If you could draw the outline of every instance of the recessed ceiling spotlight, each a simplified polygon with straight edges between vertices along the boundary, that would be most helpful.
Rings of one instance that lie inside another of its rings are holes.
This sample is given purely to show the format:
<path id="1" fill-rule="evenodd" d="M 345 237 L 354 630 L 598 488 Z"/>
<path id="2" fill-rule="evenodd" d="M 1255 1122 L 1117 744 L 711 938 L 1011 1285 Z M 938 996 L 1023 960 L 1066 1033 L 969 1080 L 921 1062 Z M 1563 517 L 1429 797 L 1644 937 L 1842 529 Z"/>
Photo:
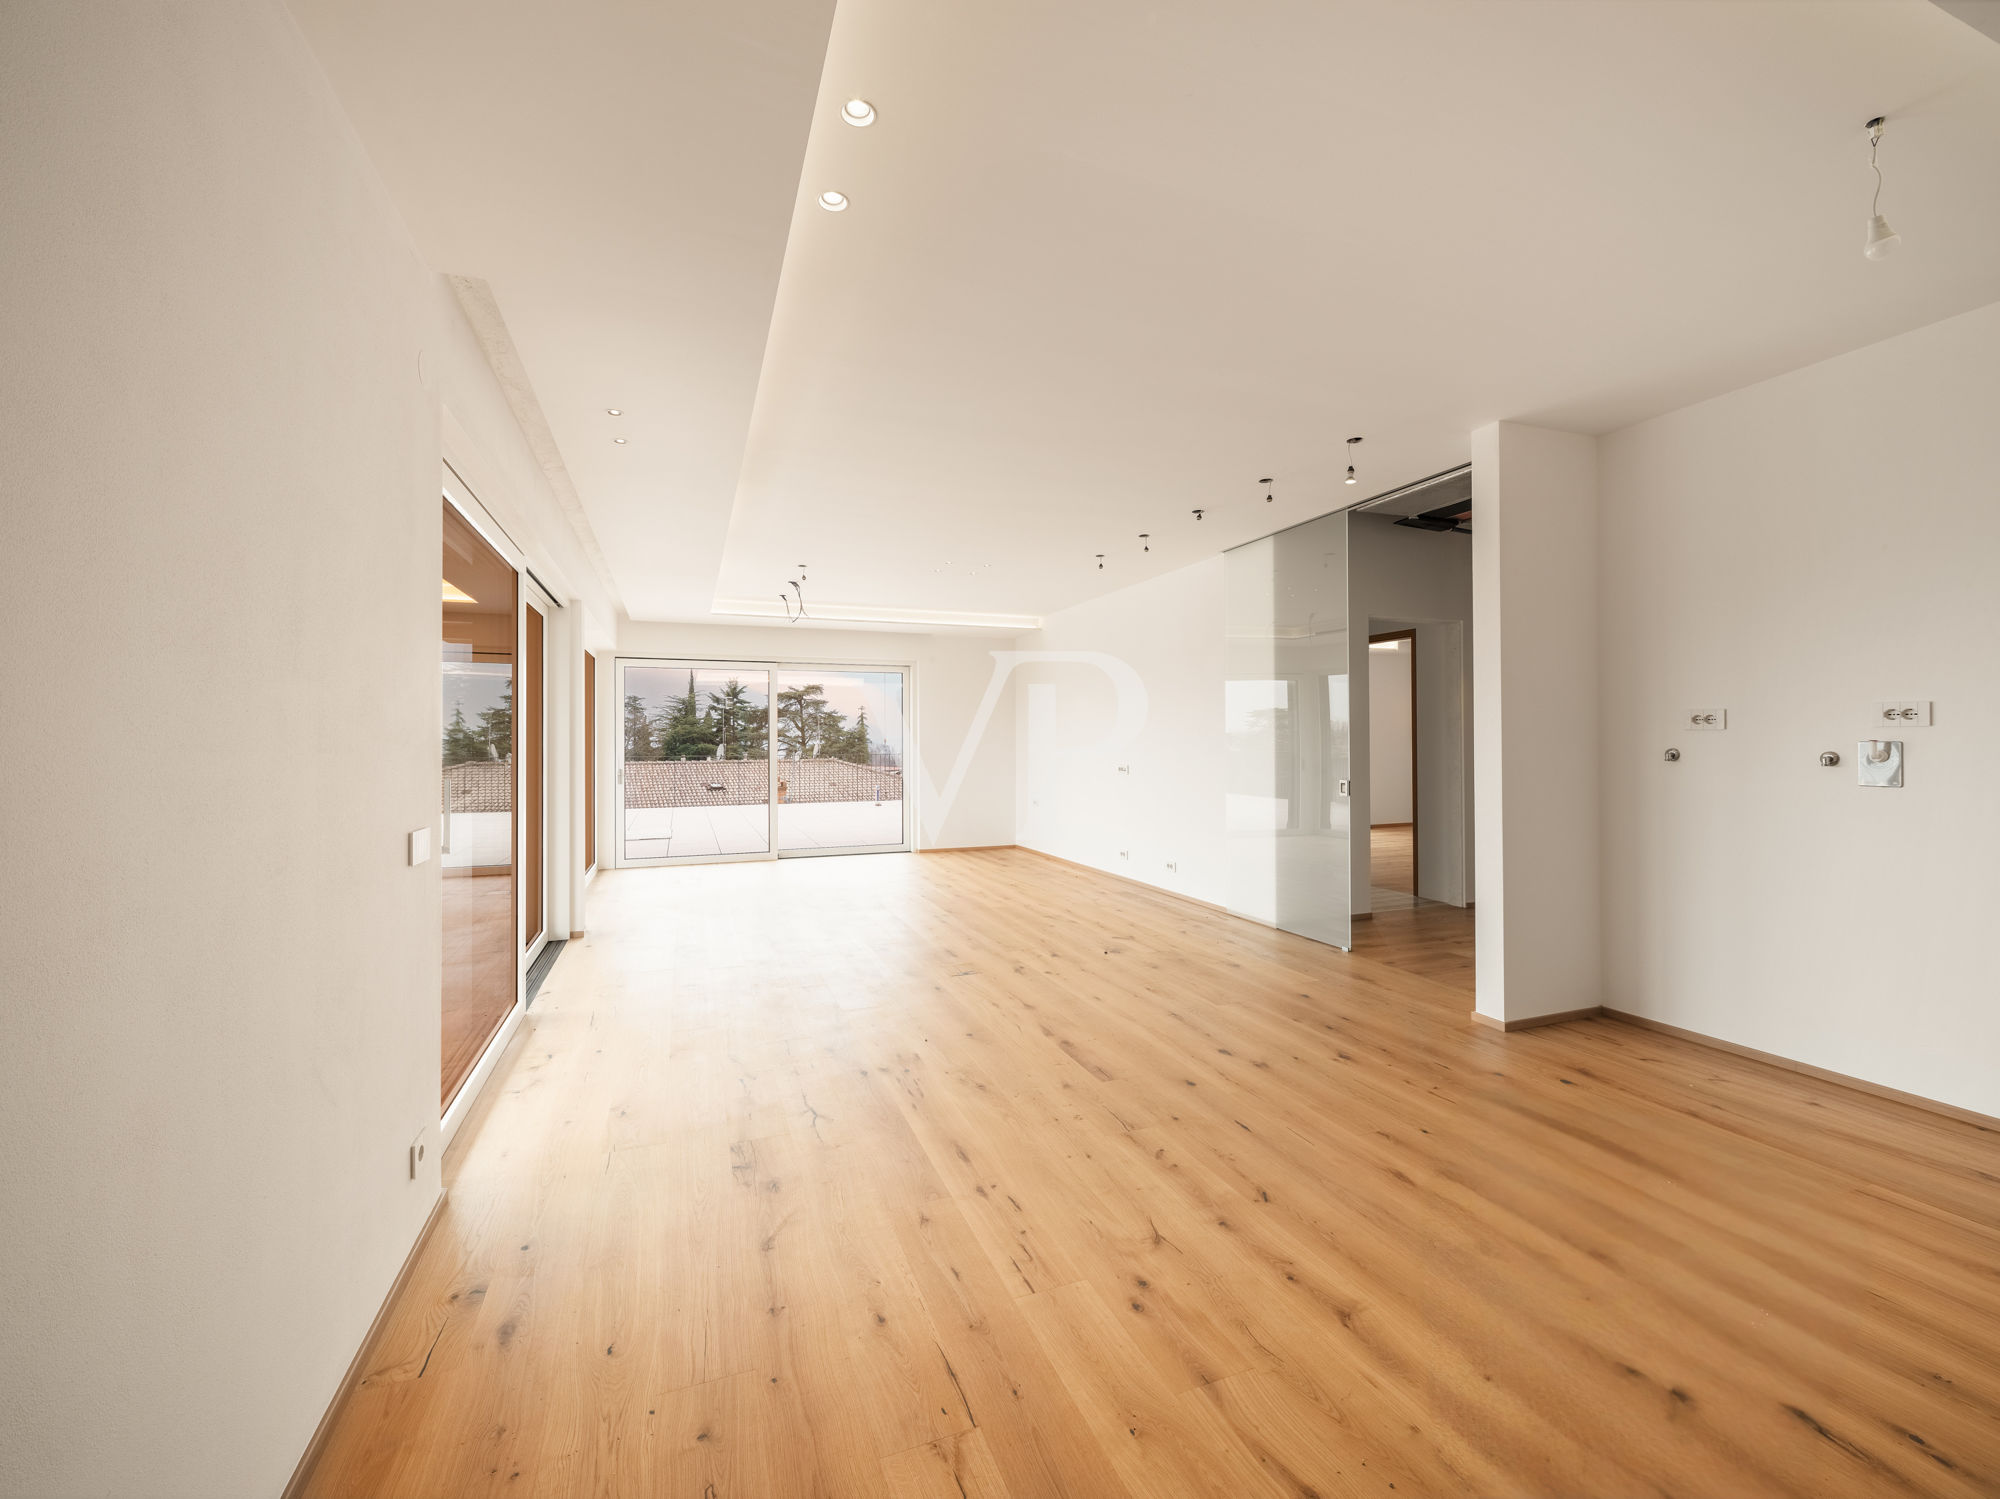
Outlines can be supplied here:
<path id="1" fill-rule="evenodd" d="M 842 117 L 845 122 L 856 127 L 867 127 L 876 121 L 876 110 L 868 101 L 858 98 L 847 100 L 842 109 Z"/>
<path id="2" fill-rule="evenodd" d="M 614 443 L 620 445 L 624 445 L 628 443 L 628 439 L 621 436 L 613 439 Z"/>
<path id="3" fill-rule="evenodd" d="M 617 417 L 622 416 L 622 409 L 616 408 L 606 408 L 606 414 L 613 417 Z"/>
<path id="4" fill-rule="evenodd" d="M 827 190 L 819 194 L 817 201 L 821 208 L 830 212 L 844 211 L 848 206 L 848 199 L 844 194 L 833 190 Z"/>

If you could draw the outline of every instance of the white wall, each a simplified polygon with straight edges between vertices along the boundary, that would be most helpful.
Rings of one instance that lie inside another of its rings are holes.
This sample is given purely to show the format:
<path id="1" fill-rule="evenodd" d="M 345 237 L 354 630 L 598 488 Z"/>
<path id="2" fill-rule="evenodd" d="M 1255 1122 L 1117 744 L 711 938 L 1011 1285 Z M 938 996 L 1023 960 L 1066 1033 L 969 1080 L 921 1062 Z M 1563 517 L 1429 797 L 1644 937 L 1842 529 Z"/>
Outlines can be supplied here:
<path id="1" fill-rule="evenodd" d="M 1103 660 L 1028 661 L 1017 669 L 1019 842 L 1025 846 L 1221 905 L 1228 900 L 1223 821 L 1225 770 L 1223 729 L 1224 563 L 1220 555 L 1048 616 L 1043 629 L 1016 642 L 1022 653 L 1089 653 Z M 1144 709 L 1126 734 L 1119 721 L 1121 695 Z"/>
<path id="2" fill-rule="evenodd" d="M 290 16 L 266 2 L 24 4 L 0 7 L 1 344 L 0 589 L 8 646 L 0 656 L 0 901 L 23 935 L 4 995 L 9 1044 L 0 1053 L 0 1287 L 0 1495 L 270 1496 L 283 1487 L 437 1195 L 436 1152 L 418 1183 L 406 1180 L 405 1147 L 438 1116 L 439 866 L 406 867 L 404 836 L 437 814 L 440 405 L 450 407 L 479 462 L 481 496 L 604 621 L 613 604 L 572 559 L 531 459 L 442 282 L 420 264 Z"/>
<path id="3" fill-rule="evenodd" d="M 2000 737 L 2000 503 L 2000 305 L 1994 305 L 1630 428 L 1601 439 L 1602 517 L 1605 1002 L 1686 1028 L 1990 1114 L 2000 1111 L 2000 948 L 1992 936 L 2000 900 L 2000 779 L 1994 770 Z M 1854 750 L 1878 698 L 1935 699 L 1936 726 L 1909 730 L 1905 790 L 1857 787 Z M 1726 732 L 1686 735 L 1676 715 L 1696 705 L 1728 708 Z M 1843 756 L 1837 770 L 1816 763 L 1828 748 Z"/>
<path id="4" fill-rule="evenodd" d="M 1414 756 L 1411 709 L 1412 689 L 1411 654 L 1405 642 L 1390 650 L 1368 650 L 1370 763 L 1371 771 L 1370 802 L 1371 825 L 1408 824 L 1413 818 Z"/>
<path id="5" fill-rule="evenodd" d="M 1472 433 L 1477 879 L 1476 1010 L 1487 1019 L 1509 1023 L 1594 1007 L 1601 1002 L 1599 850 L 1597 487 L 1596 441 L 1587 436 L 1503 421 Z"/>
<path id="6" fill-rule="evenodd" d="M 1011 637 L 835 629 L 781 624 L 650 623 L 625 620 L 619 630 L 617 655 L 631 657 L 905 664 L 914 668 L 916 758 L 905 774 L 917 790 L 918 848 L 983 847 L 1014 844 L 1014 693 L 1005 680 L 1004 656 L 1015 645 Z M 600 685 L 601 806 L 600 849 L 613 847 L 611 781 L 622 740 L 616 695 L 608 680 Z"/>

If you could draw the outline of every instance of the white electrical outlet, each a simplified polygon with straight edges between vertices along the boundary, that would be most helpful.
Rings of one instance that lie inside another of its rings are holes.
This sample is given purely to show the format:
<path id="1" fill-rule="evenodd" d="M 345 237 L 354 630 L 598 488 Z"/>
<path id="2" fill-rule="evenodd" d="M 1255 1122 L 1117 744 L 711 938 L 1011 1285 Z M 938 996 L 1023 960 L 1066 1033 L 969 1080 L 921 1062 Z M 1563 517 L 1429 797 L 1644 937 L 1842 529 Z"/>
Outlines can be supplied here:
<path id="1" fill-rule="evenodd" d="M 1876 727 L 1900 729 L 1917 726 L 1929 726 L 1932 722 L 1932 703 L 1926 700 L 1879 701 L 1869 722 Z"/>
<path id="2" fill-rule="evenodd" d="M 408 1175 L 410 1180 L 417 1180 L 428 1153 L 428 1136 L 430 1132 L 427 1128 L 420 1132 L 408 1148 Z"/>
<path id="3" fill-rule="evenodd" d="M 1689 731 L 1703 732 L 1725 730 L 1727 726 L 1727 710 L 1722 708 L 1695 708 L 1684 711 L 1682 726 Z"/>
<path id="4" fill-rule="evenodd" d="M 1177 863 L 1174 861 L 1166 861 L 1165 868 L 1168 872 L 1177 872 Z"/>

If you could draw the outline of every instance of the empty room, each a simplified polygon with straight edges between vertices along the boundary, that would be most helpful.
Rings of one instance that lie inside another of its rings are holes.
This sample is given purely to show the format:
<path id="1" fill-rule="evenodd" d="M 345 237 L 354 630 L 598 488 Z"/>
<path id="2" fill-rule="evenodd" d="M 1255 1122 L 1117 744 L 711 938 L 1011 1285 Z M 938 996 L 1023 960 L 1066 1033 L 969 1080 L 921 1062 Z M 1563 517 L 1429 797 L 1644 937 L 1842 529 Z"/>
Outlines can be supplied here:
<path id="1" fill-rule="evenodd" d="M 13 0 L 0 7 L 0 891 L 14 924 L 0 1112 L 0 1499 L 1362 1499 L 1973 1499 L 2000 1494 L 2000 673 L 2000 0 L 1351 0 L 959 6 L 896 0 Z"/>

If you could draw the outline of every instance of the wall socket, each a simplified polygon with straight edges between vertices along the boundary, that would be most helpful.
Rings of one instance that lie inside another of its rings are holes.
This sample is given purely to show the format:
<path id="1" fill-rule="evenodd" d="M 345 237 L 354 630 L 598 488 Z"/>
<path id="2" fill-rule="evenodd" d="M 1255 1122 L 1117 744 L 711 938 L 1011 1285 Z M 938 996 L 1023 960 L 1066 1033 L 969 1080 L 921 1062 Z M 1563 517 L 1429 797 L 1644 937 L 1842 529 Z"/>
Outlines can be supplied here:
<path id="1" fill-rule="evenodd" d="M 1721 731 L 1727 728 L 1727 710 L 1722 708 L 1695 708 L 1684 711 L 1683 727 L 1690 731 Z"/>
<path id="2" fill-rule="evenodd" d="M 1925 700 L 1877 701 L 1870 723 L 1878 727 L 1891 727 L 1899 729 L 1917 726 L 1929 726 L 1932 722 L 1932 702 Z"/>
<path id="3" fill-rule="evenodd" d="M 1173 861 L 1165 861 L 1165 869 L 1169 872 L 1177 872 L 1177 862 Z"/>
<path id="4" fill-rule="evenodd" d="M 428 1128 L 421 1130 L 408 1149 L 408 1178 L 413 1181 L 419 1179 L 421 1167 L 427 1158 L 429 1144 L 428 1137 L 430 1132 Z"/>

